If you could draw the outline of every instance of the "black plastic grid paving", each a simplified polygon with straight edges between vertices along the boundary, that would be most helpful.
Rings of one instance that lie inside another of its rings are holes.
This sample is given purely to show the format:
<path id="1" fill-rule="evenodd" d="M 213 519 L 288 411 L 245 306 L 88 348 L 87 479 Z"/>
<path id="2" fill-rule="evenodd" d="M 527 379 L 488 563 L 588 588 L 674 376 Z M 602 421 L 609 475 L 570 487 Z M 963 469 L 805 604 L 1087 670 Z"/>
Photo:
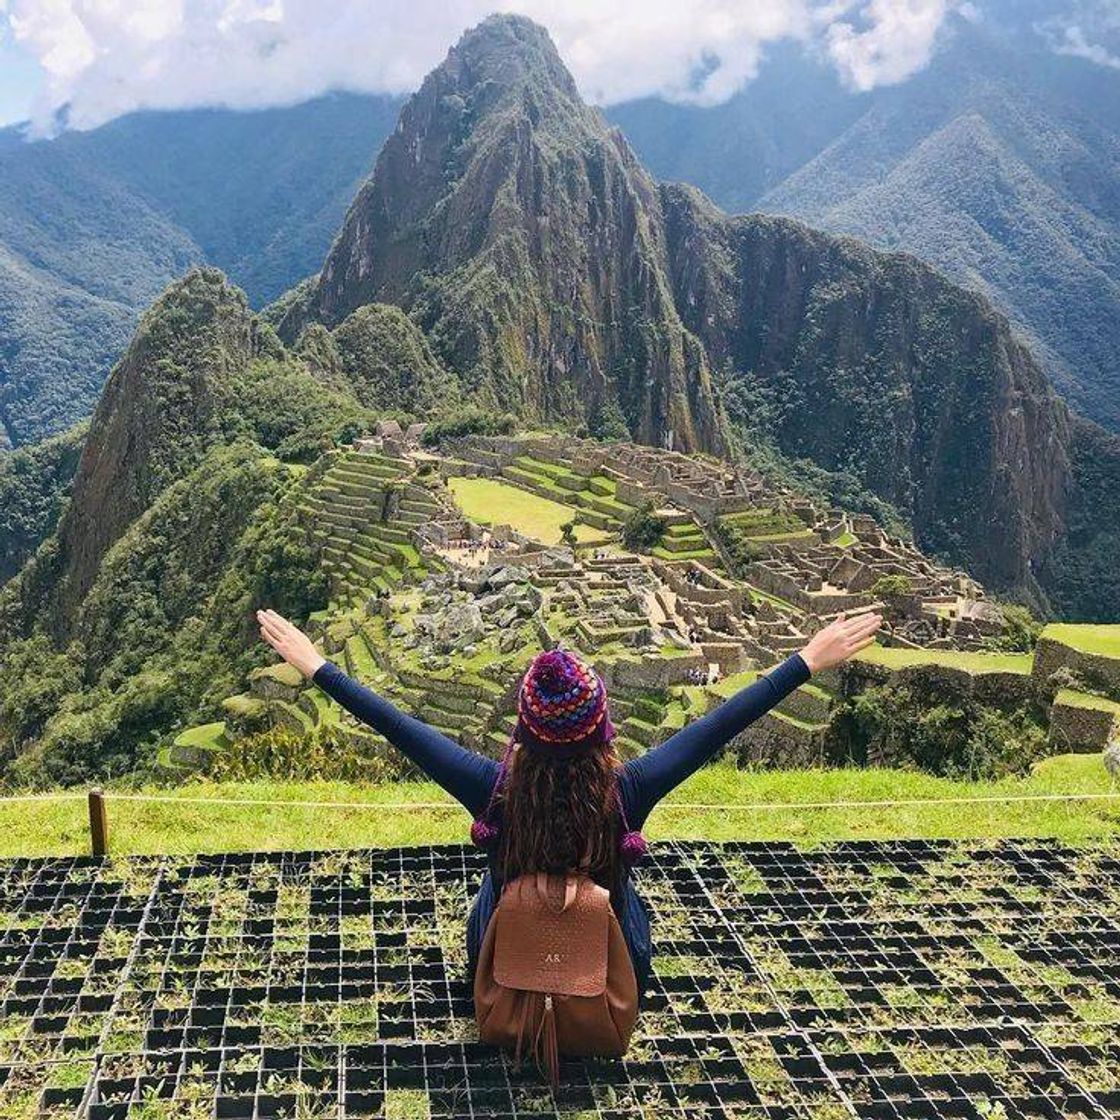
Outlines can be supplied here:
<path id="1" fill-rule="evenodd" d="M 626 1060 L 565 1062 L 561 1087 L 553 1094 L 535 1073 L 475 1041 L 463 942 L 467 904 L 484 866 L 474 849 L 451 847 L 333 853 L 264 853 L 193 858 L 13 860 L 0 865 L 0 1118 L 61 1117 L 172 1119 L 281 1117 L 510 1118 L 557 1115 L 602 1120 L 695 1116 L 781 1120 L 946 1117 L 1106 1117 L 1120 1114 L 1120 846 L 1076 848 L 1031 841 L 964 845 L 936 842 L 846 843 L 805 852 L 783 844 L 659 844 L 639 877 L 654 917 L 655 979 Z"/>

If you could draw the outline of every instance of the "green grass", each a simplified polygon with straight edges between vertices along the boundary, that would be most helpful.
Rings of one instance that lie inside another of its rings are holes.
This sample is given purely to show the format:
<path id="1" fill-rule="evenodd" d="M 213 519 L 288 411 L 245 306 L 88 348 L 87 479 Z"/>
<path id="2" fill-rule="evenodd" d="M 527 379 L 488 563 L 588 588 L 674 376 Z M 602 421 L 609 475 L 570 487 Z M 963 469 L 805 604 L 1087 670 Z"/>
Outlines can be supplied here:
<path id="1" fill-rule="evenodd" d="M 1114 713 L 1120 716 L 1120 703 L 1092 694 L 1080 692 L 1068 689 L 1062 689 L 1056 694 L 1054 702 L 1066 706 L 1096 710 Z"/>
<path id="2" fill-rule="evenodd" d="M 175 740 L 175 745 L 213 750 L 221 749 L 226 743 L 225 735 L 226 727 L 224 721 L 219 721 L 189 728 L 178 735 Z"/>
<path id="3" fill-rule="evenodd" d="M 660 546 L 655 546 L 651 551 L 653 556 L 665 561 L 708 560 L 716 556 L 715 551 L 705 545 L 696 549 L 676 551 Z"/>
<path id="4" fill-rule="evenodd" d="M 892 669 L 900 669 L 918 665 L 940 665 L 973 673 L 1004 672 L 1030 674 L 1033 662 L 1033 655 L 1016 653 L 989 653 L 934 649 L 913 649 L 875 645 L 857 655 L 857 659 L 885 666 Z"/>
<path id="5" fill-rule="evenodd" d="M 430 1101 L 427 1093 L 418 1089 L 396 1089 L 387 1089 L 385 1094 L 384 1113 L 386 1120 L 426 1120 L 430 1115 Z"/>
<path id="6" fill-rule="evenodd" d="M 578 512 L 576 508 L 553 501 L 498 480 L 487 478 L 452 477 L 448 482 L 456 501 L 466 517 L 481 524 L 505 524 L 543 543 L 553 545 L 561 542 L 561 526 L 574 518 Z M 575 528 L 576 541 L 600 538 L 602 533 L 590 526 L 577 524 Z"/>
<path id="7" fill-rule="evenodd" d="M 778 709 L 773 709 L 769 714 L 770 717 L 781 722 L 787 723 L 799 728 L 810 731 L 823 730 L 828 726 L 827 722 L 813 723 Z"/>
<path id="8" fill-rule="evenodd" d="M 846 531 L 842 533 L 832 542 L 836 547 L 843 548 L 851 547 L 858 539 L 851 531 Z"/>
<path id="9" fill-rule="evenodd" d="M 737 692 L 755 682 L 759 675 L 759 670 L 746 670 L 741 672 L 722 677 L 716 684 L 709 686 L 710 692 L 725 698 L 729 698 Z"/>
<path id="10" fill-rule="evenodd" d="M 752 535 L 749 539 L 753 542 L 772 543 L 781 543 L 804 540 L 818 535 L 812 530 L 805 528 L 800 530 Z"/>
<path id="11" fill-rule="evenodd" d="M 304 683 L 302 675 L 288 663 L 284 662 L 278 663 L 255 670 L 250 674 L 252 678 L 268 677 L 287 687 L 298 688 Z"/>
<path id="12" fill-rule="evenodd" d="M 1120 834 L 1120 796 L 1116 800 L 929 805 L 857 806 L 799 809 L 798 803 L 994 797 L 1001 794 L 1120 793 L 1096 756 L 1066 755 L 1042 762 L 1029 778 L 986 783 L 952 781 L 910 771 L 855 769 L 750 772 L 722 762 L 699 772 L 654 811 L 645 831 L 651 839 L 671 837 L 723 840 L 785 839 L 808 845 L 831 839 L 927 837 L 966 838 L 1053 836 L 1072 841 Z M 223 851 L 342 848 L 465 842 L 471 820 L 432 783 L 404 782 L 375 786 L 342 783 L 260 781 L 218 784 L 202 782 L 151 791 L 173 802 L 128 802 L 108 791 L 111 850 L 116 854 L 161 853 L 176 855 Z M 79 854 L 89 850 L 85 799 L 0 802 L 0 857 Z M 440 802 L 438 808 L 382 809 L 385 802 Z M 219 803 L 219 799 L 258 799 L 288 803 L 266 807 Z M 337 809 L 291 804 L 304 801 L 343 802 L 354 806 Z M 682 803 L 702 803 L 713 808 L 677 808 Z M 778 803 L 780 808 L 756 808 L 757 803 Z"/>
<path id="13" fill-rule="evenodd" d="M 1081 652 L 1112 658 L 1120 658 L 1120 624 L 1101 625 L 1054 623 L 1045 627 L 1040 637 L 1053 640 Z"/>
<path id="14" fill-rule="evenodd" d="M 571 469 L 563 465 L 540 460 L 527 455 L 517 457 L 515 461 L 516 466 L 526 471 L 553 479 L 565 478 L 570 479 L 580 478 Z"/>
<path id="15" fill-rule="evenodd" d="M 745 538 L 758 539 L 760 535 L 779 536 L 785 534 L 795 534 L 807 531 L 804 521 L 791 512 L 778 510 L 768 507 L 758 507 L 732 514 L 724 515 L 719 518 L 720 524 L 728 527 Z"/>

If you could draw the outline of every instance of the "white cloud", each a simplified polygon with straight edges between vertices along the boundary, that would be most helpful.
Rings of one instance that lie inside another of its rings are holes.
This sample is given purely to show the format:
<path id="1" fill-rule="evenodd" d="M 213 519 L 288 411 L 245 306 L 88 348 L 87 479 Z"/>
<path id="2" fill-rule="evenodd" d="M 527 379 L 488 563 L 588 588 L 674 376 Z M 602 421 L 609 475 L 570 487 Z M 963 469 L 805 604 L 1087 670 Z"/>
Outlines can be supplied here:
<path id="1" fill-rule="evenodd" d="M 845 80 L 853 89 L 868 90 L 880 85 L 898 83 L 925 65 L 933 49 L 936 36 L 950 10 L 955 6 L 950 0 L 870 0 L 859 14 L 859 23 L 842 19 L 831 24 L 827 30 L 828 52 Z"/>
<path id="2" fill-rule="evenodd" d="M 1055 53 L 1078 57 L 1102 66 L 1120 70 L 1120 56 L 1111 52 L 1101 43 L 1090 42 L 1084 31 L 1079 25 L 1063 27 L 1060 38 L 1052 40 Z"/>
<path id="3" fill-rule="evenodd" d="M 414 89 L 465 29 L 496 9 L 521 12 L 547 25 L 586 97 L 602 104 L 650 94 L 708 104 L 727 98 L 753 77 L 768 45 L 783 39 L 823 46 L 846 81 L 859 90 L 904 79 L 927 62 L 942 21 L 958 0 L 521 0 L 0 0 L 0 19 L 6 10 L 12 36 L 41 63 L 48 75 L 34 107 L 34 122 L 45 131 L 59 108 L 67 104 L 72 127 L 89 128 L 130 110 L 210 105 L 249 107 L 296 102 L 335 88 L 400 94 Z"/>
<path id="4" fill-rule="evenodd" d="M 1063 0 L 1062 9 L 1034 22 L 1034 29 L 1056 54 L 1080 58 L 1100 66 L 1120 70 L 1120 0 Z"/>

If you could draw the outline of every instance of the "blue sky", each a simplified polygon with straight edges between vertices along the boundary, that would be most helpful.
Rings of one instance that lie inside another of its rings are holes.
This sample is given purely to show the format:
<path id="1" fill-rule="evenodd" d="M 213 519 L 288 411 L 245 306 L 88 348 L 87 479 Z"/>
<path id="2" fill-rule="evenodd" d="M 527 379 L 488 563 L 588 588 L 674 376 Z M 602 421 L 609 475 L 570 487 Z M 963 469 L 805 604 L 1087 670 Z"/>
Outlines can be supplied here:
<path id="1" fill-rule="evenodd" d="M 31 100 L 44 77 L 44 72 L 37 62 L 23 50 L 12 43 L 8 37 L 4 19 L 0 15 L 0 126 L 27 118 Z"/>

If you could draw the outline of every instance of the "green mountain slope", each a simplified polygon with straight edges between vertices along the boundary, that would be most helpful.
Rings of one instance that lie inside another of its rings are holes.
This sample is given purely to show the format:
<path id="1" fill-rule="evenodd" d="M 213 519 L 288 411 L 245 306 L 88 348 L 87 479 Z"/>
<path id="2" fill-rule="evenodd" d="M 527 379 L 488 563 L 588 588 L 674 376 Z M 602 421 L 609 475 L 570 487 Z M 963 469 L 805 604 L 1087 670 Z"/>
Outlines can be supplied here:
<path id="1" fill-rule="evenodd" d="M 305 305 L 293 309 L 280 325 L 281 335 L 292 339 L 309 319 L 335 325 L 356 308 L 374 302 L 397 303 L 414 317 L 476 402 L 548 422 L 586 423 L 597 412 L 619 406 L 634 436 L 651 443 L 671 439 L 678 448 L 720 451 L 725 443 L 702 350 L 681 325 L 670 291 L 663 231 L 657 216 L 657 189 L 628 147 L 582 99 L 545 31 L 528 20 L 494 16 L 461 40 L 405 106 L 372 174 L 355 199 Z"/>
<path id="2" fill-rule="evenodd" d="M 317 265 L 397 111 L 394 100 L 338 94 L 291 108 L 248 113 L 213 110 L 133 114 L 87 133 L 67 133 L 51 141 L 25 143 L 14 129 L 0 130 L 0 447 L 30 442 L 88 417 L 109 368 L 122 352 L 141 312 L 168 282 L 194 264 L 209 260 L 232 276 L 258 305 L 274 298 Z"/>
<path id="3" fill-rule="evenodd" d="M 61 435 L 10 453 L 0 453 L 0 585 L 20 570 L 42 541 L 54 531 L 68 496 L 85 437 L 87 425 L 83 423 Z"/>
<path id="4" fill-rule="evenodd" d="M 119 773 L 150 757 L 149 738 L 234 692 L 261 654 L 254 647 L 253 605 L 273 600 L 300 618 L 325 605 L 325 579 L 298 523 L 309 461 L 371 426 L 373 416 L 348 392 L 325 383 L 283 350 L 271 329 L 249 311 L 245 296 L 214 269 L 194 270 L 167 290 L 146 313 L 131 344 L 109 379 L 84 440 L 68 503 L 56 528 L 0 594 L 0 765 L 34 781 L 63 780 L 108 767 Z M 50 470 L 65 475 L 70 460 L 43 446 L 0 459 L 0 492 L 7 493 L 9 476 L 21 462 L 39 488 L 28 502 L 28 532 L 38 532 L 51 513 Z"/>
<path id="5" fill-rule="evenodd" d="M 952 284 L 911 257 L 883 254 L 782 219 L 754 216 L 727 218 L 694 190 L 663 188 L 679 305 L 725 379 L 728 411 L 743 429 L 772 438 L 786 454 L 852 475 L 903 513 L 924 548 L 962 560 L 993 586 L 1037 590 L 1032 568 L 1061 535 L 1068 469 L 1069 417 L 1025 347 L 1012 338 L 1005 322 L 984 300 Z M 759 426 L 756 409 L 767 417 Z"/>
<path id="6" fill-rule="evenodd" d="M 810 57 L 799 47 L 778 45 L 764 61 L 757 76 L 727 101 L 711 106 L 671 103 L 652 97 L 610 106 L 605 111 L 607 118 L 621 129 L 645 163 L 661 180 L 687 182 L 700 188 L 723 208 L 733 213 L 757 209 L 759 200 L 811 160 L 862 117 L 874 95 L 852 95 L 844 88 L 835 72 L 825 61 Z"/>
<path id="7" fill-rule="evenodd" d="M 610 110 L 656 174 L 698 184 L 720 204 L 735 210 L 757 209 L 795 216 L 816 227 L 852 235 L 882 248 L 909 251 L 991 298 L 1034 345 L 1062 393 L 1080 411 L 1113 429 L 1120 427 L 1120 205 L 1120 76 L 1114 69 L 1054 53 L 1043 24 L 1062 4 L 1028 15 L 1025 7 L 988 1 L 975 6 L 981 18 L 953 21 L 930 66 L 904 83 L 857 95 L 846 94 L 820 64 L 786 51 L 763 68 L 759 79 L 723 107 L 687 110 L 648 100 Z"/>

